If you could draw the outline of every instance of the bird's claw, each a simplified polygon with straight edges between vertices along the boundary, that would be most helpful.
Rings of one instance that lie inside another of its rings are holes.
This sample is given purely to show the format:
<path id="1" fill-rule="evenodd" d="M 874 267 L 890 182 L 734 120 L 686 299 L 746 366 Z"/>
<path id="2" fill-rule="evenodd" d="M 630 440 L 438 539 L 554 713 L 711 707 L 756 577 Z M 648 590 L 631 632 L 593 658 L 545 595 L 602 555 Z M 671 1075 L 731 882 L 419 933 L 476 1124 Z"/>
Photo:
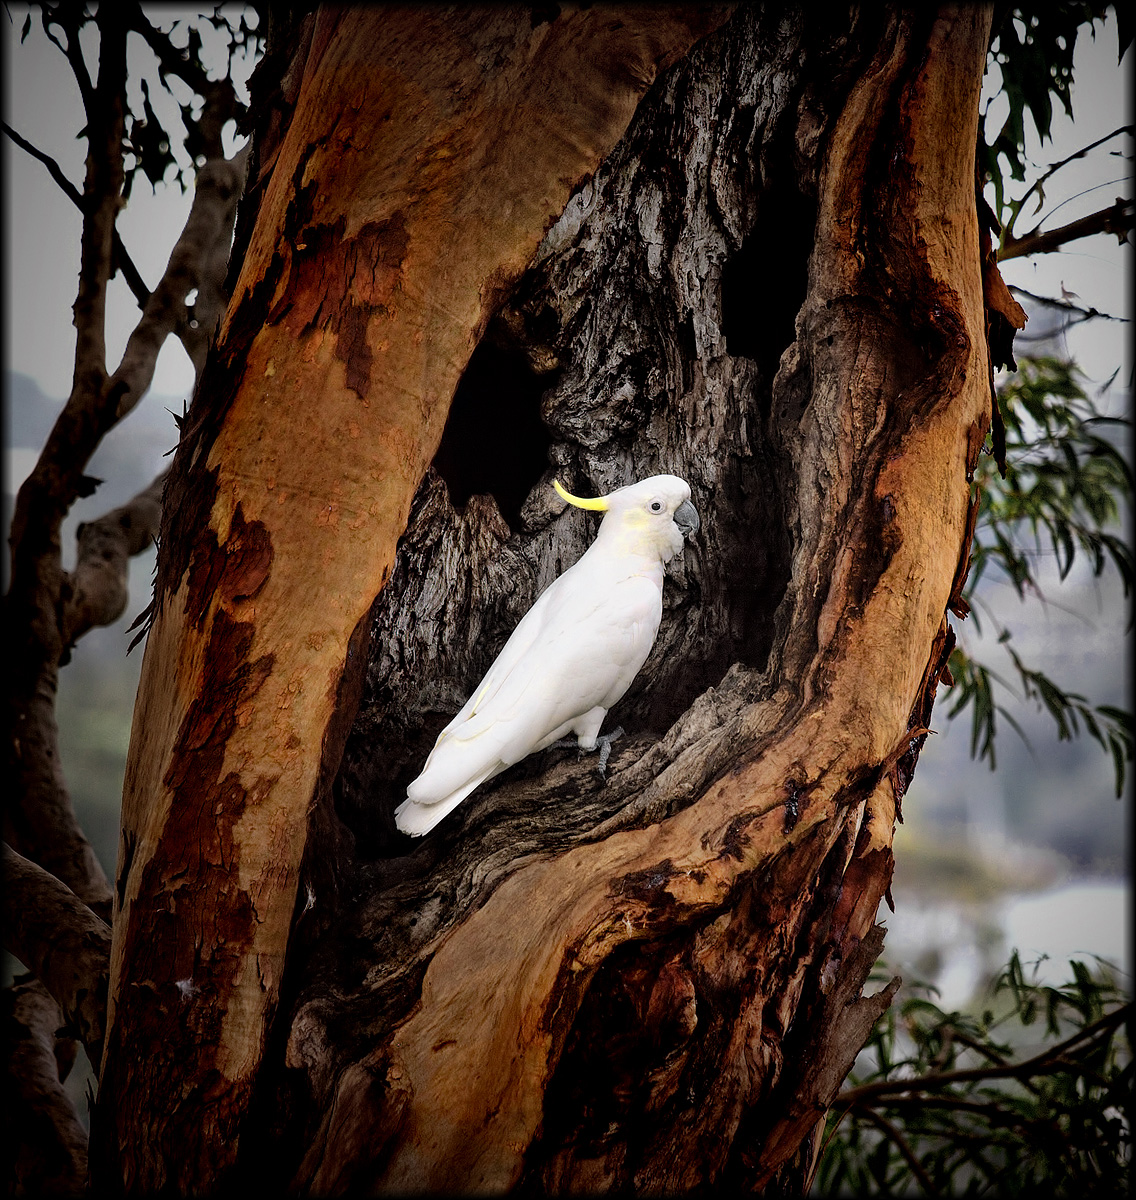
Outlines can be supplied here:
<path id="1" fill-rule="evenodd" d="M 611 752 L 613 742 L 624 734 L 622 727 L 617 727 L 611 734 L 600 736 L 597 740 L 599 751 L 598 769 L 601 775 L 606 775 L 606 768 Z"/>
<path id="2" fill-rule="evenodd" d="M 585 754 L 590 754 L 598 749 L 599 753 L 598 762 L 598 768 L 602 776 L 606 774 L 606 769 L 611 753 L 612 743 L 625 734 L 622 727 L 617 727 L 611 734 L 597 736 L 594 746 L 587 748 L 581 744 L 577 738 L 565 738 L 552 743 L 550 749 L 575 747 L 578 752 L 578 758 L 582 759 Z"/>

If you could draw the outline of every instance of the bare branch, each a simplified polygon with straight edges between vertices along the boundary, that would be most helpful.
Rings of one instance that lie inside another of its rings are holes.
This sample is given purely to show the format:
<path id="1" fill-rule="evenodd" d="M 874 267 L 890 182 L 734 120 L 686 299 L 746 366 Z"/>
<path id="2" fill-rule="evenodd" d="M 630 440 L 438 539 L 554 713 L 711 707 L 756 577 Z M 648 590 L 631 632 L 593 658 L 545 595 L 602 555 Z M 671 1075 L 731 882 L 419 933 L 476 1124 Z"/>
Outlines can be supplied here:
<path id="1" fill-rule="evenodd" d="M 3 613 L 13 651 L 8 662 L 5 759 L 7 783 L 15 795 L 5 808 L 5 835 L 14 847 L 52 873 L 100 914 L 109 917 L 111 895 L 107 878 L 75 818 L 60 767 L 54 706 L 59 667 L 65 648 L 58 620 L 64 577 L 61 559 L 61 522 L 74 499 L 91 488 L 82 471 L 107 428 L 105 316 L 106 288 L 112 269 L 115 220 L 121 204 L 126 66 L 126 32 L 116 5 L 102 5 L 96 14 L 100 32 L 99 78 L 87 108 L 88 153 L 84 197 L 79 284 L 74 309 L 76 344 L 72 390 L 34 469 L 17 494 L 10 531 L 11 581 Z M 68 34 L 67 54 L 75 70 L 83 69 L 74 9 L 56 9 L 72 24 L 56 21 Z"/>
<path id="2" fill-rule="evenodd" d="M 1098 319 L 1103 319 L 1125 323 L 1130 323 L 1130 318 L 1117 316 L 1099 310 L 1094 307 L 1085 308 L 1062 300 L 1033 293 L 1015 285 L 1009 285 L 1009 290 L 1013 293 L 1024 297 L 1036 303 L 1073 314 L 1077 314 L 1081 320 Z"/>
<path id="3" fill-rule="evenodd" d="M 5 1184 L 8 1195 L 81 1195 L 87 1188 L 87 1139 L 75 1109 L 62 1085 L 74 1057 L 74 1039 L 58 1039 L 55 1034 L 63 1019 L 58 1005 L 38 980 L 22 980 L 3 992 L 3 1035 L 9 1050 L 6 1060 L 5 1122 L 10 1146 L 15 1150 L 7 1165 Z"/>
<path id="4" fill-rule="evenodd" d="M 70 65 L 78 87 L 85 112 L 89 119 L 95 100 L 95 89 L 86 65 L 78 35 L 83 16 L 81 7 L 57 5 L 50 8 L 45 5 L 41 15 L 42 25 L 46 35 L 64 54 Z M 63 30 L 67 37 L 66 43 L 62 42 L 52 31 L 53 24 Z"/>
<path id="5" fill-rule="evenodd" d="M 922 1166 L 900 1129 L 880 1114 L 868 1109 L 865 1114 L 897 1147 L 912 1172 L 928 1195 L 939 1196 L 941 1193 Z"/>
<path id="6" fill-rule="evenodd" d="M 222 289 L 237 204 L 243 183 L 247 151 L 243 151 L 231 161 L 216 158 L 205 165 L 198 174 L 194 200 L 185 227 L 173 249 L 163 276 L 149 297 L 140 320 L 129 339 L 120 364 L 107 389 L 116 398 L 115 419 L 120 420 L 138 403 L 150 384 L 159 351 L 170 333 L 179 333 L 199 375 L 223 305 Z M 199 292 L 192 323 L 185 299 L 195 289 Z"/>
<path id="7" fill-rule="evenodd" d="M 47 169 L 49 174 L 68 198 L 82 211 L 84 207 L 84 202 L 81 194 L 74 184 L 68 179 L 55 159 L 50 156 L 23 137 L 10 126 L 7 121 L 2 121 L 3 131 L 15 144 L 42 163 Z"/>
<path id="8" fill-rule="evenodd" d="M 43 643 L 54 634 L 39 612 L 29 622 L 32 632 L 24 634 L 28 649 L 14 658 L 14 682 L 26 688 L 27 659 L 39 659 L 40 671 L 32 683 L 31 693 L 13 694 L 9 700 L 11 730 L 8 751 L 8 796 L 4 811 L 4 838 L 14 847 L 62 881 L 99 916 L 109 921 L 113 902 L 107 877 L 76 819 L 59 760 L 58 733 L 54 706 L 58 677 L 57 661 L 43 659 Z M 9 605 L 9 628 L 19 628 L 12 609 Z"/>
<path id="9" fill-rule="evenodd" d="M 177 332 L 199 378 L 204 367 L 206 355 L 225 310 L 228 298 L 225 287 L 238 201 L 243 190 L 250 152 L 248 145 L 229 161 L 215 160 L 207 164 L 199 174 L 197 187 L 202 207 L 199 226 L 195 223 L 193 213 L 182 237 L 189 239 L 199 238 L 195 264 L 197 293 L 190 319 Z M 209 224 L 210 215 L 214 223 L 211 232 Z"/>
<path id="10" fill-rule="evenodd" d="M 837 1100 L 841 1106 L 864 1102 L 879 1097 L 910 1092 L 925 1092 L 947 1087 L 956 1083 L 1015 1078 L 1023 1080 L 1038 1074 L 1080 1070 L 1078 1065 L 1065 1060 L 1064 1056 L 1082 1043 L 1096 1039 L 1131 1017 L 1136 1008 L 1135 1001 L 1113 1010 L 1068 1038 L 1029 1059 L 1003 1066 L 973 1068 L 931 1073 L 913 1078 L 897 1080 L 884 1080 L 849 1089 L 840 1093 Z"/>
<path id="11" fill-rule="evenodd" d="M 130 557 L 144 551 L 157 537 L 160 525 L 162 492 L 166 474 L 164 470 L 141 492 L 124 505 L 91 522 L 81 525 L 77 533 L 78 555 L 76 567 L 70 578 L 70 587 L 65 587 L 61 626 L 65 645 L 70 647 L 92 627 L 112 624 L 125 609 L 128 599 L 128 565 Z"/>
<path id="12" fill-rule="evenodd" d="M 1067 243 L 1103 232 L 1116 234 L 1120 241 L 1125 241 L 1136 225 L 1136 207 L 1131 200 L 1118 198 L 1114 205 L 1048 232 L 1041 232 L 1038 228 L 1018 238 L 1008 238 L 996 255 L 999 261 L 1058 250 Z"/>
<path id="13" fill-rule="evenodd" d="M 99 1061 L 104 1036 L 111 929 L 55 877 L 4 844 L 2 861 L 5 884 L 0 911 L 4 928 L 4 948 L 34 973 L 58 1004 L 68 1025 L 73 1027 L 94 1063 Z"/>
<path id="14" fill-rule="evenodd" d="M 80 211 L 84 211 L 84 200 L 76 187 L 68 180 L 55 160 L 18 134 L 7 122 L 3 122 L 3 130 L 12 141 L 45 165 L 50 175 Z M 113 236 L 113 263 L 121 272 L 139 305 L 143 306 L 151 294 L 115 228 Z"/>
<path id="15" fill-rule="evenodd" d="M 71 398 L 86 407 L 95 406 L 106 379 L 105 308 L 107 284 L 112 272 L 113 236 L 125 178 L 123 157 L 126 99 L 126 28 L 112 12 L 114 6 L 100 7 L 97 18 L 100 35 L 99 72 L 95 93 L 87 112 L 88 155 L 84 192 L 84 210 L 78 293 L 73 309 L 76 332 L 75 366 Z"/>
<path id="16" fill-rule="evenodd" d="M 1103 136 L 1063 159 L 1050 165 L 1044 173 L 1030 186 L 1017 203 L 1015 215 L 1006 229 L 1006 237 L 1013 240 L 1013 225 L 1017 215 L 1024 209 L 1025 203 L 1030 196 L 1043 188 L 1045 183 L 1058 171 L 1072 162 L 1082 159 L 1092 150 L 1115 137 L 1132 133 L 1133 125 L 1124 125 Z"/>

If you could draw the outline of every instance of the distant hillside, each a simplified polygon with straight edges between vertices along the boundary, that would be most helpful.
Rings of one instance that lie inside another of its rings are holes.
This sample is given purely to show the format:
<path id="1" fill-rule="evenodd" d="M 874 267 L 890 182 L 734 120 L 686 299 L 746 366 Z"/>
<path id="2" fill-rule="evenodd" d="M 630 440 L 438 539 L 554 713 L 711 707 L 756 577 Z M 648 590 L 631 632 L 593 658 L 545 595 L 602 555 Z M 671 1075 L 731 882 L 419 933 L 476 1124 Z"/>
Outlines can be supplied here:
<path id="1" fill-rule="evenodd" d="M 164 465 L 164 456 L 177 442 L 177 429 L 171 412 L 181 413 L 184 399 L 150 394 L 104 441 L 87 467 L 87 473 L 105 481 L 93 496 L 76 505 L 78 520 L 88 520 L 124 502 L 148 484 Z M 65 401 L 45 395 L 33 378 L 11 370 L 4 372 L 4 446 L 9 458 L 5 473 L 5 501 L 9 501 L 33 463 Z M 24 463 L 25 471 L 12 469 Z"/>

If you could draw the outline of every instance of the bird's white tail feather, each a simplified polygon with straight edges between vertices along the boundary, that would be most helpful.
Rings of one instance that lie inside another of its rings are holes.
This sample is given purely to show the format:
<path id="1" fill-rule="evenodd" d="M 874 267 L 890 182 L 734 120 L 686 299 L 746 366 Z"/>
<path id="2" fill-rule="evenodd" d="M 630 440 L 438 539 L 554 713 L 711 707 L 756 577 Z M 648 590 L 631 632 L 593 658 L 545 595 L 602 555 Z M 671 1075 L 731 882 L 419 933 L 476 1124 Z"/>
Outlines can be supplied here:
<path id="1" fill-rule="evenodd" d="M 490 767 L 447 797 L 435 803 L 420 803 L 408 798 L 395 809 L 395 826 L 403 833 L 416 837 L 427 833 L 455 808 L 477 787 L 494 773 L 494 768 Z"/>

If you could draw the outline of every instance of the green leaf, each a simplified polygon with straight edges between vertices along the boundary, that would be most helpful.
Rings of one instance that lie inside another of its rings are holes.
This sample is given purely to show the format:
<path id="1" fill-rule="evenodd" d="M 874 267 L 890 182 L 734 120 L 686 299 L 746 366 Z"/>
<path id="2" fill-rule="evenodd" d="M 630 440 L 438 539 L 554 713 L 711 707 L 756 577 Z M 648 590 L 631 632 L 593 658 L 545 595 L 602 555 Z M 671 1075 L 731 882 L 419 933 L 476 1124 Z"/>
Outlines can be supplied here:
<path id="1" fill-rule="evenodd" d="M 1078 369 L 1066 359 L 1024 359 L 998 390 L 1006 427 L 1007 473 L 1003 480 L 988 459 L 981 460 L 975 475 L 979 490 L 979 513 L 964 596 L 981 632 L 983 604 L 976 591 L 980 580 L 1002 577 L 1025 603 L 1042 595 L 1036 567 L 1045 539 L 1054 554 L 1060 579 L 1067 579 L 1079 557 L 1088 562 L 1095 576 L 1115 569 L 1127 596 L 1132 591 L 1136 567 L 1131 547 L 1118 527 L 1122 511 L 1132 511 L 1134 474 L 1122 448 L 1131 426 L 1129 420 L 1102 413 L 1085 391 Z M 1086 697 L 1069 693 L 1042 671 L 1024 663 L 1009 644 L 1011 631 L 994 622 L 996 641 L 1009 650 L 1023 695 L 1052 716 L 1058 740 L 1069 740 L 1085 730 L 1112 757 L 1117 786 L 1121 791 L 1132 752 L 1131 716 L 1119 709 L 1095 708 Z M 949 664 L 956 685 L 947 716 L 952 719 L 971 708 L 971 755 L 996 767 L 996 737 L 1002 720 L 1024 737 L 1008 706 L 1016 694 L 1008 681 L 956 646 Z"/>
<path id="2" fill-rule="evenodd" d="M 901 995 L 902 1027 L 913 1051 L 872 1072 L 853 1074 L 832 1108 L 817 1178 L 820 1195 L 923 1194 L 906 1158 L 911 1154 L 940 1195 L 1124 1195 L 1132 1143 L 1129 1121 L 1132 1071 L 1130 1026 L 1133 1008 L 1117 985 L 1113 968 L 1099 960 L 1070 963 L 1070 979 L 1057 988 L 1038 983 L 1039 960 L 1027 969 L 1015 950 L 992 987 L 993 1001 L 979 1019 L 964 1013 L 947 1013 L 915 994 Z M 894 1008 L 883 1016 L 869 1037 L 869 1048 L 895 1034 Z M 892 1083 L 896 1090 L 857 1096 L 859 1086 Z M 1045 1016 L 1038 1043 L 1037 1018 Z"/>

